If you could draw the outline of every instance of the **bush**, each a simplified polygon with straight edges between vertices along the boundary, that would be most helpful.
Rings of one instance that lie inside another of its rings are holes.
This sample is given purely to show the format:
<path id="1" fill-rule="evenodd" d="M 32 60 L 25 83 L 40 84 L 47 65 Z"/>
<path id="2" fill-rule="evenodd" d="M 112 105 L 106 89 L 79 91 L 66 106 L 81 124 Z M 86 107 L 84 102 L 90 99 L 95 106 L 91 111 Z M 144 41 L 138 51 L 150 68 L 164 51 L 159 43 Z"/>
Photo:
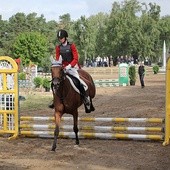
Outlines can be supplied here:
<path id="1" fill-rule="evenodd" d="M 33 81 L 33 82 L 35 86 L 35 88 L 40 88 L 40 86 L 41 86 L 43 81 L 41 80 L 44 80 L 40 77 L 35 77 Z"/>
<path id="2" fill-rule="evenodd" d="M 158 65 L 154 65 L 153 68 L 153 73 L 156 74 L 159 72 L 159 66 Z"/>
<path id="3" fill-rule="evenodd" d="M 50 90 L 51 84 L 49 79 L 48 78 L 44 78 L 42 84 L 43 88 L 47 89 L 46 90 L 46 91 Z"/>
<path id="4" fill-rule="evenodd" d="M 129 72 L 130 85 L 135 85 L 136 79 L 136 67 L 133 65 L 129 67 L 129 69 L 128 74 Z"/>
<path id="5" fill-rule="evenodd" d="M 19 72 L 18 79 L 21 80 L 26 80 L 26 73 L 22 72 L 20 74 Z"/>

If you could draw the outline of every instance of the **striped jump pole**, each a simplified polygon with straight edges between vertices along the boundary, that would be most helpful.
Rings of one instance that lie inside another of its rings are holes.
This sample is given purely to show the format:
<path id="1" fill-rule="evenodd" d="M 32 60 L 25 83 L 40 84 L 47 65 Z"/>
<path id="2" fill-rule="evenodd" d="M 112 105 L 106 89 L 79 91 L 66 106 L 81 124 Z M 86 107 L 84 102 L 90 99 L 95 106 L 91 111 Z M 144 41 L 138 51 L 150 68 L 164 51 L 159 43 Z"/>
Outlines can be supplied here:
<path id="1" fill-rule="evenodd" d="M 78 127 L 80 131 L 85 131 L 90 130 L 88 131 L 102 132 L 106 132 L 111 131 L 109 132 L 116 131 L 140 131 L 157 132 L 162 132 L 165 130 L 161 127 L 123 127 L 107 126 L 82 126 Z M 32 124 L 34 125 L 26 124 L 22 124 L 21 123 L 20 128 L 25 129 L 23 128 L 28 128 L 32 130 L 47 130 L 54 129 L 55 127 L 55 125 L 46 125 Z M 61 128 L 59 129 L 64 130 L 71 130 L 73 129 L 73 125 L 64 125 L 59 127 Z"/>
<path id="2" fill-rule="evenodd" d="M 160 118 L 91 118 L 85 117 L 83 118 L 78 118 L 79 121 L 94 122 L 136 122 L 147 123 L 145 122 L 152 123 L 163 123 L 164 121 L 164 119 Z M 22 121 L 35 121 L 39 120 L 46 121 L 54 121 L 54 117 L 28 117 L 28 116 L 26 117 L 24 116 L 19 119 Z M 62 117 L 61 120 L 64 121 L 69 121 L 71 120 L 72 122 L 73 118 L 71 117 Z"/>
<path id="3" fill-rule="evenodd" d="M 112 87 L 119 86 L 119 82 L 118 79 L 103 79 L 99 80 L 94 80 L 95 86 L 98 87 Z"/>
<path id="4" fill-rule="evenodd" d="M 143 140 L 163 140 L 163 136 L 161 135 L 152 135 L 134 134 L 121 134 L 103 133 L 89 133 L 79 132 L 79 138 L 88 139 L 120 139 L 126 139 Z M 29 136 L 34 137 L 38 137 L 53 138 L 54 132 L 42 131 L 21 131 L 21 135 Z M 71 139 L 75 138 L 75 133 L 73 132 L 60 132 L 59 135 L 59 137 L 64 138 L 71 138 Z"/>
<path id="5" fill-rule="evenodd" d="M 118 82 L 118 79 L 101 79 L 97 80 L 94 80 L 94 83 L 109 83 Z"/>

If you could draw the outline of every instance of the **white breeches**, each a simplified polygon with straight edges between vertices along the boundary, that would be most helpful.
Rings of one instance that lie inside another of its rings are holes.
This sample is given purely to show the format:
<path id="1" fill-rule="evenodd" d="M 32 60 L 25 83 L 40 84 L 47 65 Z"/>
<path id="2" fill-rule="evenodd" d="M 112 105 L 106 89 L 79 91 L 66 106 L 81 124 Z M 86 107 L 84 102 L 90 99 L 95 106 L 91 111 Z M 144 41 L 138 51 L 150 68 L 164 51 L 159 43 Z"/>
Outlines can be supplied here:
<path id="1" fill-rule="evenodd" d="M 78 68 L 69 68 L 71 69 L 66 69 L 66 72 L 75 77 L 78 79 L 80 79 L 77 69 Z"/>
<path id="2" fill-rule="evenodd" d="M 69 69 L 67 69 L 66 72 L 75 77 L 81 82 L 79 83 L 82 83 L 86 91 L 88 88 L 88 87 L 86 83 L 80 78 L 77 70 L 79 70 L 75 67 Z"/>

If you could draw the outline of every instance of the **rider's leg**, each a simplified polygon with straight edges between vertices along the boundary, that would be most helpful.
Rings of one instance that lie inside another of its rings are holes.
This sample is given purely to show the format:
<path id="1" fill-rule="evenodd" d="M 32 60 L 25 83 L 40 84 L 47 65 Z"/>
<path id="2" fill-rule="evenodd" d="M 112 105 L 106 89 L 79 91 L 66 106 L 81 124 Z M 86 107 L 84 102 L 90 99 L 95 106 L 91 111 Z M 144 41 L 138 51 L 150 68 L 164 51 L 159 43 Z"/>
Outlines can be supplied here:
<path id="1" fill-rule="evenodd" d="M 79 85 L 80 94 L 83 100 L 85 105 L 88 106 L 86 105 L 90 105 L 90 99 L 86 92 L 83 84 L 81 82 Z"/>
<path id="2" fill-rule="evenodd" d="M 87 94 L 85 90 L 84 85 L 81 83 L 79 75 L 77 71 L 77 69 L 73 68 L 71 70 L 70 68 L 67 72 L 72 75 L 78 79 L 80 84 L 79 85 L 80 94 L 83 100 L 84 104 L 88 107 L 90 106 L 90 98 Z"/>

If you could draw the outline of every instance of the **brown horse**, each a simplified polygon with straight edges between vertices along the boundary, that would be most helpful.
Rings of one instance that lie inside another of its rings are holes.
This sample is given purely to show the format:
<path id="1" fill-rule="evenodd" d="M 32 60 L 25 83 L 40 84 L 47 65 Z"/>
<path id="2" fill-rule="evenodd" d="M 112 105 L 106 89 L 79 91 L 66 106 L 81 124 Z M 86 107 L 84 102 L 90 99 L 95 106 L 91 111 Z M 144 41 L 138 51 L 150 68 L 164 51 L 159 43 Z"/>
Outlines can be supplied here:
<path id="1" fill-rule="evenodd" d="M 77 146 L 79 144 L 78 131 L 78 108 L 83 104 L 83 100 L 78 92 L 75 91 L 66 75 L 65 71 L 64 70 L 61 65 L 52 65 L 51 69 L 52 77 L 52 86 L 54 101 L 54 106 L 55 110 L 54 114 L 55 120 L 54 141 L 52 147 L 52 151 L 55 151 L 57 143 L 57 139 L 59 134 L 59 129 L 61 118 L 65 112 L 66 113 L 73 115 L 74 124 L 73 127 L 74 133 L 75 131 L 76 142 Z M 88 88 L 86 92 L 89 95 L 91 103 L 90 107 L 91 111 L 95 110 L 92 103 L 92 98 L 94 98 L 96 93 L 96 91 L 94 83 L 92 77 L 85 71 L 79 68 L 78 72 L 80 76 L 81 79 L 87 84 Z"/>

